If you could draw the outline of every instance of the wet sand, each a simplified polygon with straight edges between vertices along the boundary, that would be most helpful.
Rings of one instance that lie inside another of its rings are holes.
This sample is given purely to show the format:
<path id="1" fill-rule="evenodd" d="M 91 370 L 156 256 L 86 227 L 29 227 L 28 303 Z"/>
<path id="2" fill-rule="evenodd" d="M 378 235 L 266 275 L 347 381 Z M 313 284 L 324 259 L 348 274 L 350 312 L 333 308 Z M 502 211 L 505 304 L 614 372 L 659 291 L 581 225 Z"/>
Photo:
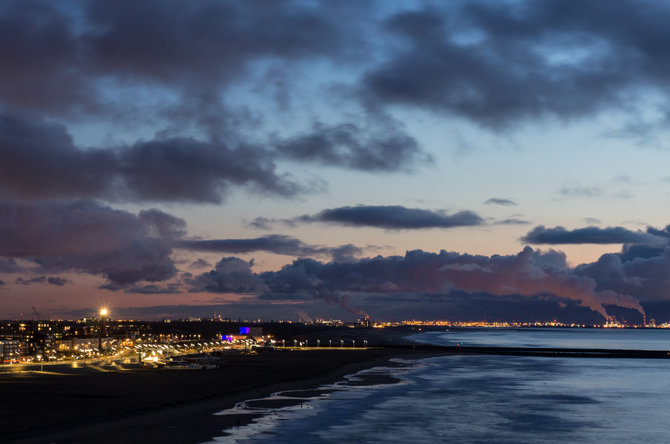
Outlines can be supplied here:
<path id="1" fill-rule="evenodd" d="M 246 423 L 255 417 L 251 414 L 231 415 L 213 415 L 221 410 L 232 408 L 241 401 L 266 397 L 278 391 L 293 391 L 292 395 L 300 396 L 298 390 L 311 389 L 340 380 L 345 375 L 376 366 L 386 365 L 391 357 L 413 359 L 437 354 L 413 349 L 324 349 L 319 350 L 266 352 L 258 355 L 232 357 L 222 368 L 213 370 L 174 370 L 132 369 L 103 372 L 86 369 L 53 370 L 48 374 L 25 373 L 19 374 L 0 373 L 0 415 L 3 419 L 3 442 L 32 443 L 107 443 L 132 442 L 193 443 L 204 442 L 222 434 L 224 429 Z M 352 383 L 368 384 L 376 383 L 371 380 Z M 390 379 L 377 383 L 392 383 Z M 301 402 L 298 398 L 286 402 Z"/>

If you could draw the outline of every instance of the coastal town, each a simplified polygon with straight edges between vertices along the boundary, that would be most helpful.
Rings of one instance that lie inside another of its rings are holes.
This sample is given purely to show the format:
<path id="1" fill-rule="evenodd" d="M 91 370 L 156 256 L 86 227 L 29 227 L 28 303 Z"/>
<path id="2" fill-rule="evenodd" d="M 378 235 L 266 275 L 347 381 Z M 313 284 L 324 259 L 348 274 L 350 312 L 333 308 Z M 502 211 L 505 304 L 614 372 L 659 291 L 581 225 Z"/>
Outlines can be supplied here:
<path id="1" fill-rule="evenodd" d="M 370 322 L 364 318 L 352 323 L 345 323 L 341 321 L 322 321 L 313 325 L 289 322 L 269 322 L 234 320 L 218 317 L 214 318 L 149 321 L 135 320 L 109 320 L 108 309 L 101 309 L 97 317 L 74 320 L 9 320 L 0 322 L 0 356 L 2 365 L 59 364 L 70 363 L 74 366 L 81 366 L 102 360 L 116 359 L 127 364 L 134 363 L 157 368 L 175 362 L 183 364 L 182 358 L 203 355 L 252 353 L 274 349 L 304 349 L 312 347 L 356 347 L 356 338 L 346 334 L 340 334 L 335 338 L 310 340 L 305 334 L 334 327 L 339 328 L 371 327 Z M 361 338 L 357 346 L 362 347 L 367 345 L 367 340 Z"/>
<path id="2" fill-rule="evenodd" d="M 369 317 L 362 317 L 352 322 L 318 319 L 311 322 L 244 320 L 215 316 L 210 318 L 164 319 L 155 321 L 110 319 L 108 309 L 102 308 L 97 316 L 75 320 L 0 320 L 0 364 L 5 366 L 39 364 L 59 364 L 70 363 L 74 366 L 82 366 L 103 359 L 160 368 L 175 362 L 174 367 L 184 366 L 184 358 L 197 357 L 201 355 L 248 353 L 278 349 L 299 349 L 329 347 L 368 347 L 368 335 L 361 333 L 367 329 L 412 329 L 419 331 L 430 329 L 510 328 L 516 329 L 535 328 L 670 328 L 670 323 L 657 324 L 653 319 L 650 323 L 632 324 L 610 320 L 601 324 L 583 324 L 552 321 L 519 322 L 499 321 L 430 321 L 426 320 L 386 321 L 371 321 Z"/>

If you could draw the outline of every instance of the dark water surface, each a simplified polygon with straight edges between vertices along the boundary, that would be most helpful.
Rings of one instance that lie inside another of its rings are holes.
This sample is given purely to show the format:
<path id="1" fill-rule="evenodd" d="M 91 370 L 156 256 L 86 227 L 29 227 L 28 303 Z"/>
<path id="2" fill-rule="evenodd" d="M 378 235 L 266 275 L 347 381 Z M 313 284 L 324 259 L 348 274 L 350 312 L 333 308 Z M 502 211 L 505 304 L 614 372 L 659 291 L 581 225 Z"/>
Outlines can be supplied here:
<path id="1" fill-rule="evenodd" d="M 255 443 L 415 442 L 528 443 L 559 442 L 666 442 L 670 415 L 670 361 L 663 360 L 492 356 L 448 356 L 417 361 L 412 367 L 372 369 L 368 374 L 394 376 L 402 381 L 396 384 L 356 385 L 325 393 L 308 392 L 313 400 L 274 410 L 253 423 L 235 430 L 229 435 L 217 438 L 216 442 Z M 452 344 L 556 347 L 658 349 L 670 348 L 670 332 L 655 330 L 488 330 L 422 334 L 411 338 L 438 344 Z"/>
<path id="2" fill-rule="evenodd" d="M 558 328 L 518 329 L 501 329 L 484 328 L 480 329 L 467 329 L 444 332 L 431 332 L 411 336 L 411 340 L 446 345 L 483 346 L 546 348 L 577 348 L 641 350 L 670 350 L 670 329 L 642 329 Z"/>

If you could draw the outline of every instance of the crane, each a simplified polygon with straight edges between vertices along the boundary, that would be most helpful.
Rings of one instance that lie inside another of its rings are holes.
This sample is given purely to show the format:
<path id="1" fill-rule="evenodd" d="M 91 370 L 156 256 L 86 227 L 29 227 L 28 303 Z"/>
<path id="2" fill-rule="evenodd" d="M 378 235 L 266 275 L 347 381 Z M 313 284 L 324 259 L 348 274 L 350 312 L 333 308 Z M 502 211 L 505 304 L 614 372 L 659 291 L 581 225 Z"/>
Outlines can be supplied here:
<path id="1" fill-rule="evenodd" d="M 39 314 L 34 306 L 32 306 L 33 313 L 35 314 L 35 320 L 40 320 L 41 318 Z"/>

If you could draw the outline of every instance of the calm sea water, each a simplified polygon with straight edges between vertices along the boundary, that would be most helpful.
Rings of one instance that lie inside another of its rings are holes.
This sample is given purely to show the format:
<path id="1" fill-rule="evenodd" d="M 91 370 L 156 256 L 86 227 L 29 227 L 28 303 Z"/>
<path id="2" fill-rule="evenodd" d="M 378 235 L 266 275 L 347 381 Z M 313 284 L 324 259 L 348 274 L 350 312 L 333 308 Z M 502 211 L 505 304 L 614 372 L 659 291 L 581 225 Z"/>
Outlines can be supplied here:
<path id="1" fill-rule="evenodd" d="M 317 399 L 302 405 L 273 410 L 271 414 L 216 440 L 215 442 L 244 443 L 270 442 L 275 443 L 407 442 L 530 443 L 559 442 L 667 442 L 670 416 L 670 360 L 472 356 L 448 356 L 417 361 L 409 368 L 378 368 L 369 371 L 396 375 L 402 380 L 399 384 L 349 388 L 333 392 L 325 399 Z M 496 345 L 550 347 L 670 349 L 670 331 L 654 330 L 496 330 L 417 334 L 413 339 L 438 344 Z"/>

